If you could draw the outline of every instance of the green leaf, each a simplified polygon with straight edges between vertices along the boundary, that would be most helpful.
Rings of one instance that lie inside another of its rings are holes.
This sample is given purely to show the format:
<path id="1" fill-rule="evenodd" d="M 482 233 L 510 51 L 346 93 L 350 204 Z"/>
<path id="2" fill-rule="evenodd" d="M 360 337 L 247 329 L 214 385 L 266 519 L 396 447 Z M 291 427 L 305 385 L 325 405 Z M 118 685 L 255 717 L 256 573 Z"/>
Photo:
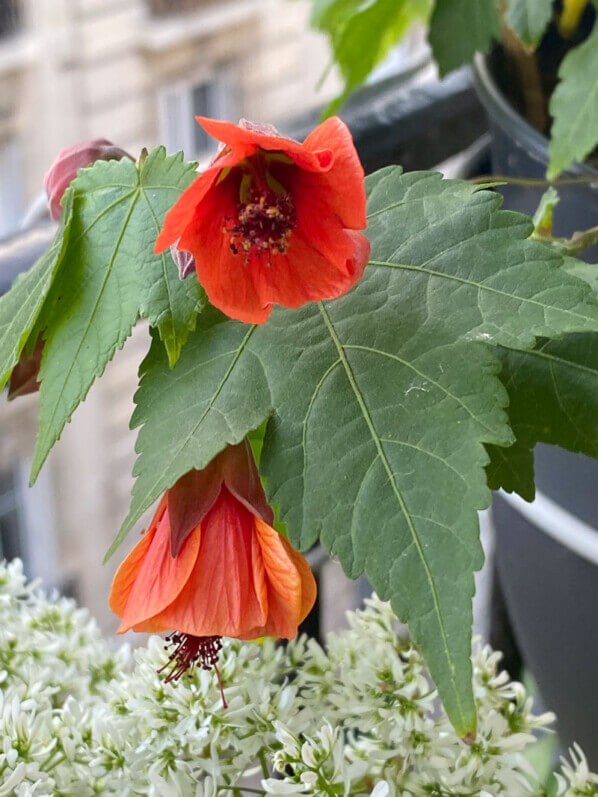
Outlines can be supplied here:
<path id="1" fill-rule="evenodd" d="M 131 421 L 132 429 L 142 425 L 135 448 L 139 456 L 134 469 L 135 481 L 130 511 L 106 557 L 111 556 L 142 513 L 168 488 L 190 470 L 204 468 L 225 445 L 238 443 L 252 430 L 258 428 L 270 414 L 272 406 L 270 393 L 260 361 L 247 347 L 256 328 L 228 320 L 220 312 L 208 306 L 199 318 L 196 332 L 191 336 L 175 368 L 170 370 L 162 346 L 154 339 L 151 349 L 140 370 L 140 386 L 135 398 L 137 406 Z"/>
<path id="2" fill-rule="evenodd" d="M 280 504 L 292 543 L 305 549 L 320 538 L 327 550 L 338 557 L 351 578 L 365 572 L 380 596 L 392 599 L 393 606 L 422 648 L 450 717 L 463 737 L 475 730 L 475 709 L 471 693 L 470 646 L 471 600 L 474 590 L 473 573 L 482 563 L 476 512 L 490 502 L 483 469 L 487 460 L 481 441 L 510 441 L 502 408 L 506 399 L 494 374 L 498 366 L 490 350 L 476 343 L 455 342 L 436 332 L 423 304 L 415 298 L 411 312 L 404 312 L 401 271 L 370 269 L 366 278 L 347 298 L 293 313 L 276 310 L 268 324 L 258 330 L 251 344 L 260 352 L 270 352 L 266 366 L 276 408 L 261 457 L 271 499 Z"/>
<path id="3" fill-rule="evenodd" d="M 497 0 L 437 0 L 431 19 L 429 33 L 429 41 L 442 76 L 464 64 L 470 62 L 476 52 L 487 52 L 493 39 L 498 39 L 500 35 L 500 23 Z"/>
<path id="4" fill-rule="evenodd" d="M 333 302 L 309 305 L 296 311 L 277 308 L 265 324 L 254 329 L 206 312 L 175 369 L 169 376 L 163 354 L 161 367 L 147 365 L 138 394 L 134 424 L 144 424 L 139 436 L 136 496 L 124 532 L 147 504 L 190 467 L 202 467 L 216 451 L 258 426 L 273 406 L 260 460 L 271 502 L 279 504 L 292 543 L 305 550 L 319 538 L 353 578 L 364 572 L 379 593 L 389 599 L 421 646 L 450 717 L 463 737 L 475 731 L 475 707 L 471 689 L 470 640 L 473 573 L 482 563 L 476 513 L 490 502 L 485 469 L 489 460 L 484 445 L 508 446 L 514 439 L 505 419 L 506 393 L 496 375 L 500 364 L 495 350 L 484 344 L 532 347 L 538 335 L 555 336 L 570 330 L 598 329 L 598 306 L 588 286 L 562 269 L 563 257 L 551 246 L 529 238 L 534 226 L 528 217 L 501 210 L 501 196 L 433 173 L 402 174 L 399 168 L 388 168 L 368 179 L 371 262 L 362 281 L 349 294 Z M 195 436 L 197 408 L 188 423 L 184 412 L 199 396 L 201 428 Z M 247 390 L 258 395 L 243 407 Z"/>
<path id="5" fill-rule="evenodd" d="M 371 263 L 379 268 L 400 271 L 406 296 L 418 292 L 426 295 L 429 314 L 458 339 L 474 339 L 520 349 L 533 347 L 537 337 L 551 337 L 569 332 L 598 330 L 598 304 L 589 285 L 563 268 L 565 260 L 560 252 L 548 243 L 532 238 L 533 224 L 529 216 L 501 209 L 502 201 L 500 194 L 486 190 L 480 191 L 466 181 L 444 180 L 436 172 L 415 172 L 402 175 L 397 167 L 389 167 L 368 178 L 369 199 L 368 234 L 372 242 Z M 401 312 L 410 311 L 406 299 Z M 566 262 L 577 263 L 573 257 Z"/>
<path id="6" fill-rule="evenodd" d="M 516 492 L 527 501 L 533 501 L 535 494 L 534 467 L 534 459 L 532 447 L 521 440 L 516 439 L 512 446 L 508 448 L 490 445 L 486 446 L 490 459 L 486 469 L 489 487 L 493 490 L 503 489 L 508 493 Z"/>
<path id="7" fill-rule="evenodd" d="M 18 361 L 30 335 L 35 326 L 60 264 L 67 245 L 73 200 L 71 191 L 66 192 L 61 219 L 53 241 L 48 249 L 28 271 L 18 276 L 10 290 L 0 298 L 0 361 L 1 365 L 0 390 L 4 387 Z"/>
<path id="8" fill-rule="evenodd" d="M 140 314 L 158 328 L 165 342 L 171 364 L 175 362 L 185 339 L 193 327 L 201 302 L 201 291 L 196 279 L 181 281 L 169 253 L 154 255 L 153 246 L 165 213 L 195 176 L 195 164 L 185 163 L 181 154 L 167 157 L 163 148 L 158 148 L 147 157 L 140 171 L 130 159 L 106 162 L 101 161 L 82 171 L 73 183 L 74 199 L 70 236 L 59 274 L 48 299 L 52 310 L 46 324 L 46 340 L 40 375 L 40 426 L 32 468 L 32 481 L 36 478 L 50 450 L 78 405 L 85 397 L 95 378 L 101 375 L 117 348 L 121 348 Z"/>
<path id="9" fill-rule="evenodd" d="M 550 161 L 547 173 L 548 179 L 553 179 L 570 166 L 573 161 L 582 161 L 594 148 L 598 143 L 598 24 L 595 24 L 593 31 L 589 38 L 577 47 L 571 50 L 563 60 L 559 69 L 559 82 L 551 97 L 550 110 L 553 120 L 549 149 Z"/>
<path id="10" fill-rule="evenodd" d="M 560 340 L 543 340 L 531 351 L 499 350 L 503 364 L 501 378 L 509 394 L 509 413 L 511 425 L 516 436 L 516 443 L 508 449 L 489 447 L 491 459 L 488 469 L 490 487 L 517 493 L 526 500 L 533 501 L 534 491 L 533 448 L 537 442 L 558 445 L 571 451 L 598 458 L 598 336 L 594 333 L 568 335 Z M 598 294 L 598 266 L 570 258 L 566 259 L 567 271 L 585 279 Z"/>
<path id="11" fill-rule="evenodd" d="M 509 417 L 518 441 L 516 445 L 501 452 L 492 450 L 493 489 L 501 487 L 509 492 L 516 492 L 527 500 L 533 500 L 533 447 L 539 442 L 558 445 L 571 451 L 598 458 L 598 334 L 571 334 L 561 340 L 543 341 L 532 351 L 501 350 L 503 365 L 501 376 L 509 394 Z M 504 464 L 498 465 L 500 455 Z"/>
<path id="12" fill-rule="evenodd" d="M 345 89 L 338 101 L 334 102 L 328 112 L 335 108 L 356 88 L 364 82 L 372 70 L 382 61 L 405 34 L 415 21 L 428 19 L 431 7 L 431 0 L 315 0 L 311 19 L 312 25 L 329 37 L 335 59 L 341 71 L 345 84 Z"/>
<path id="13" fill-rule="evenodd" d="M 552 15 L 553 0 L 507 0 L 507 6 L 506 21 L 509 26 L 517 35 L 526 47 L 536 47 L 544 34 Z"/>

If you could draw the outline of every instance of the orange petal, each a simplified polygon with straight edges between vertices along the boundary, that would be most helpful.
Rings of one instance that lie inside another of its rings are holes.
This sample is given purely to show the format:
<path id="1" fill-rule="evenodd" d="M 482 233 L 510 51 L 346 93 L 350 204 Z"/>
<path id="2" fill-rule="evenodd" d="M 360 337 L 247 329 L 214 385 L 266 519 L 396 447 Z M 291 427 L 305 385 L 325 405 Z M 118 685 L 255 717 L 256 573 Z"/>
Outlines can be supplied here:
<path id="1" fill-rule="evenodd" d="M 308 302 L 337 298 L 351 289 L 361 276 L 363 269 L 359 272 L 349 267 L 341 269 L 317 250 L 300 228 L 294 228 L 288 250 L 284 255 L 272 255 L 271 266 L 258 265 L 251 262 L 250 267 L 262 304 L 278 304 L 291 308 L 297 308 Z M 337 227 L 339 237 L 348 236 L 348 232 Z M 352 264 L 354 259 L 350 259 L 347 263 Z"/>
<path id="2" fill-rule="evenodd" d="M 113 580 L 109 597 L 109 605 L 112 611 L 121 618 L 124 614 L 128 598 L 141 568 L 147 551 L 155 533 L 155 530 L 146 532 L 124 561 L 120 565 Z"/>
<path id="3" fill-rule="evenodd" d="M 221 173 L 224 169 L 235 165 L 243 156 L 239 157 L 233 152 L 229 152 L 218 157 L 216 162 L 195 179 L 193 183 L 183 192 L 175 204 L 168 212 L 164 220 L 163 227 L 155 243 L 154 250 L 157 255 L 177 242 L 194 218 L 195 213 L 198 207 L 209 194 Z"/>
<path id="4" fill-rule="evenodd" d="M 206 292 L 211 303 L 230 317 L 248 323 L 264 323 L 271 311 L 271 307 L 262 302 L 256 290 L 250 267 L 245 264 L 243 254 L 234 255 L 230 247 L 230 236 L 224 231 L 225 219 L 234 217 L 237 211 L 235 193 L 225 181 L 213 188 L 201 209 L 201 213 L 181 238 L 180 246 L 193 254 L 199 281 Z"/>
<path id="5" fill-rule="evenodd" d="M 183 589 L 174 601 L 154 618 L 168 628 L 197 636 L 217 635 L 242 638 L 245 631 L 264 624 L 268 613 L 262 559 L 256 556 L 254 525 L 255 516 L 223 486 L 219 497 L 202 524 L 202 541 L 193 571 Z"/>
<path id="6" fill-rule="evenodd" d="M 172 557 L 170 551 L 170 527 L 167 509 L 158 524 L 158 528 L 148 548 L 129 594 L 119 632 L 123 632 L 153 618 L 174 601 L 184 587 L 192 571 L 200 546 L 200 532 L 198 528 L 187 537 L 177 557 Z M 169 626 L 165 626 L 156 630 L 168 630 Z"/>
<path id="7" fill-rule="evenodd" d="M 316 593 L 315 582 L 309 566 L 302 555 L 294 551 L 286 539 L 276 531 L 256 517 L 255 523 L 257 538 L 259 542 L 265 567 L 268 590 L 268 605 L 269 609 L 268 620 L 264 631 L 265 635 L 278 636 L 291 639 L 296 636 L 299 623 L 303 620 L 313 605 Z"/>
<path id="8" fill-rule="evenodd" d="M 314 147 L 308 148 L 296 141 L 276 134 L 263 126 L 245 123 L 246 127 L 229 122 L 197 116 L 196 120 L 209 135 L 226 144 L 234 150 L 238 158 L 249 157 L 258 149 L 281 152 L 288 156 L 301 168 L 309 171 L 320 172 L 330 169 L 333 163 L 333 152 L 327 142 L 322 142 L 322 147 Z"/>
<path id="9" fill-rule="evenodd" d="M 363 168 L 356 150 L 349 130 L 339 117 L 330 117 L 310 133 L 304 143 L 305 148 L 311 151 L 318 150 L 325 146 L 333 150 L 334 158 L 332 168 L 317 177 L 318 185 L 317 191 L 337 213 L 346 228 L 364 229 L 366 225 L 366 200 Z"/>

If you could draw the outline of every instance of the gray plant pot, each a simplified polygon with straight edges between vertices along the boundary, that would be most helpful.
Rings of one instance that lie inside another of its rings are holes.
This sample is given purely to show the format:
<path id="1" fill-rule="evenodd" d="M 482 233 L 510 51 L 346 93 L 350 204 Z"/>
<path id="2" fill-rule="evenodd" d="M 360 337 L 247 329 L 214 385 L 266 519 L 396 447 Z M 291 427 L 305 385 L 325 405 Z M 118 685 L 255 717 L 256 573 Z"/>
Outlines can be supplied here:
<path id="1" fill-rule="evenodd" d="M 478 54 L 474 61 L 473 72 L 476 91 L 487 113 L 492 136 L 491 151 L 492 169 L 494 174 L 528 178 L 545 178 L 548 161 L 548 139 L 524 119 L 511 105 L 499 89 L 492 76 L 487 58 Z M 596 177 L 596 183 L 559 185 L 558 190 L 561 200 L 555 213 L 554 224 L 554 234 L 558 236 L 569 236 L 578 230 L 586 229 L 598 224 L 598 170 L 587 164 L 574 164 L 560 177 L 565 178 Z M 533 216 L 546 187 L 507 185 L 498 188 L 505 198 L 505 206 L 512 209 L 521 210 Z M 584 253 L 584 259 L 593 262 L 598 262 L 598 245 Z"/>
<path id="2" fill-rule="evenodd" d="M 493 506 L 496 535 L 496 575 L 514 637 L 524 662 L 536 679 L 545 706 L 557 713 L 561 744 L 564 749 L 576 741 L 582 745 L 595 771 L 598 766 L 598 530 L 598 461 L 553 447 L 539 445 L 536 449 L 537 500 L 531 505 L 515 497 L 497 493 Z M 475 87 L 487 112 L 493 137 L 491 148 L 493 173 L 519 177 L 544 177 L 548 159 L 548 141 L 512 108 L 493 81 L 486 59 L 477 56 L 474 68 Z M 555 216 L 554 234 L 565 236 L 598 223 L 598 171 L 585 164 L 575 164 L 566 176 L 596 176 L 596 184 L 559 186 L 561 201 Z M 501 187 L 506 207 L 533 213 L 545 188 L 510 186 Z M 584 259 L 598 262 L 598 246 L 584 254 Z"/>

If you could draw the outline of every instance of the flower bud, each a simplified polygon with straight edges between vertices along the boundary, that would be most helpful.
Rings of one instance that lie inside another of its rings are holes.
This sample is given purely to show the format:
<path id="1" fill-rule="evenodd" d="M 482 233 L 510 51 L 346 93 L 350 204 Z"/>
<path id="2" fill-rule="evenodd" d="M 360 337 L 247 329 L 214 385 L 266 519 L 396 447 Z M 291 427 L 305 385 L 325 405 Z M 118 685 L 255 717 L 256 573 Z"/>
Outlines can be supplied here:
<path id="1" fill-rule="evenodd" d="M 52 219 L 59 220 L 61 213 L 61 201 L 65 191 L 77 174 L 78 170 L 86 167 L 98 160 L 119 160 L 124 157 L 133 158 L 126 152 L 106 139 L 99 138 L 91 140 L 82 141 L 61 150 L 44 178 L 44 185 L 48 198 Z"/>
<path id="2" fill-rule="evenodd" d="M 44 342 L 41 338 L 39 338 L 31 355 L 27 356 L 25 352 L 23 352 L 10 377 L 8 388 L 8 399 L 12 400 L 18 397 L 32 393 L 37 392 L 39 388 L 38 376 L 41 364 Z"/>

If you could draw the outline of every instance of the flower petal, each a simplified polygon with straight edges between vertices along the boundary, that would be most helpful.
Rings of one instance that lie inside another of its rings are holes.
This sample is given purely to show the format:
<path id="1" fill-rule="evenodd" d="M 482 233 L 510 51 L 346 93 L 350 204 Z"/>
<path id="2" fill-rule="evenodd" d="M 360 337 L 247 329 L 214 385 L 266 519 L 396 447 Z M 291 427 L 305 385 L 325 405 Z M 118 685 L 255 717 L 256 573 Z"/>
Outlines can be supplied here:
<path id="1" fill-rule="evenodd" d="M 350 131 L 339 117 L 331 117 L 312 131 L 305 140 L 304 147 L 311 151 L 317 151 L 325 146 L 331 148 L 334 154 L 334 162 L 330 169 L 320 175 L 311 175 L 313 196 L 321 196 L 338 215 L 346 227 L 360 230 L 366 228 L 366 200 L 363 168 L 355 148 Z"/>
<path id="2" fill-rule="evenodd" d="M 148 626 L 146 622 L 151 620 L 176 599 L 184 587 L 189 578 L 198 555 L 200 544 L 200 533 L 199 528 L 187 537 L 177 557 L 172 557 L 170 549 L 170 525 L 168 519 L 168 512 L 165 507 L 138 572 L 126 603 L 121 625 L 118 632 L 122 633 L 131 628 L 138 630 L 168 630 L 171 626 L 160 625 L 155 622 Z"/>
<path id="3" fill-rule="evenodd" d="M 260 546 L 265 568 L 268 591 L 268 621 L 263 631 L 265 635 L 278 636 L 290 639 L 296 637 L 298 624 L 303 620 L 313 605 L 316 593 L 315 581 L 308 564 L 302 555 L 294 551 L 286 539 L 263 521 L 256 519 L 255 523 L 257 538 Z"/>
<path id="4" fill-rule="evenodd" d="M 360 241 L 359 246 L 350 231 L 338 230 L 339 238 L 347 236 L 351 239 L 353 247 L 351 256 L 342 269 L 333 264 L 313 246 L 300 229 L 296 228 L 293 232 L 288 251 L 283 255 L 273 255 L 271 267 L 263 265 L 259 268 L 251 264 L 253 276 L 262 304 L 280 304 L 290 308 L 297 308 L 308 302 L 338 298 L 348 292 L 361 277 L 365 264 L 359 262 L 363 255 L 363 246 Z"/>
<path id="5" fill-rule="evenodd" d="M 177 598 L 154 619 L 167 628 L 175 628 L 180 632 L 200 636 L 218 635 L 243 638 L 245 630 L 264 625 L 267 614 L 266 592 L 261 558 L 256 556 L 254 528 L 255 517 L 224 486 L 218 499 L 206 517 L 201 530 L 202 541 L 192 574 Z"/>
<path id="6" fill-rule="evenodd" d="M 242 253 L 235 255 L 230 249 L 230 238 L 224 228 L 226 218 L 234 218 L 236 211 L 235 194 L 226 180 L 214 187 L 202 205 L 193 222 L 181 237 L 180 246 L 193 254 L 195 258 L 198 278 L 213 305 L 230 317 L 249 323 L 264 323 L 272 309 L 261 301 L 254 284 L 250 265 L 246 264 Z"/>
<path id="7" fill-rule="evenodd" d="M 197 116 L 196 120 L 209 135 L 231 147 L 239 160 L 252 155 L 259 149 L 284 153 L 303 169 L 315 172 L 322 172 L 330 169 L 333 163 L 333 153 L 330 147 L 325 141 L 321 147 L 313 146 L 309 149 L 296 141 L 276 134 L 268 127 L 263 127 L 249 123 L 237 125 L 231 122 L 212 119 Z"/>
<path id="8" fill-rule="evenodd" d="M 113 580 L 109 597 L 109 605 L 111 609 L 117 616 L 122 617 L 125 611 L 128 598 L 141 568 L 146 554 L 155 533 L 155 529 L 145 533 L 137 544 L 119 567 Z"/>
<path id="9" fill-rule="evenodd" d="M 165 217 L 162 229 L 155 242 L 154 251 L 157 255 L 178 241 L 186 228 L 192 221 L 197 207 L 208 193 L 217 179 L 221 171 L 221 166 L 219 165 L 207 169 L 185 190 L 175 204 L 168 212 Z"/>

